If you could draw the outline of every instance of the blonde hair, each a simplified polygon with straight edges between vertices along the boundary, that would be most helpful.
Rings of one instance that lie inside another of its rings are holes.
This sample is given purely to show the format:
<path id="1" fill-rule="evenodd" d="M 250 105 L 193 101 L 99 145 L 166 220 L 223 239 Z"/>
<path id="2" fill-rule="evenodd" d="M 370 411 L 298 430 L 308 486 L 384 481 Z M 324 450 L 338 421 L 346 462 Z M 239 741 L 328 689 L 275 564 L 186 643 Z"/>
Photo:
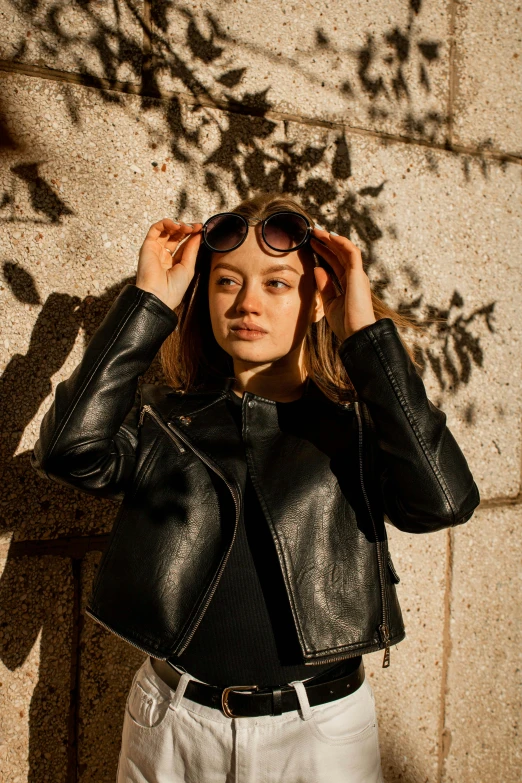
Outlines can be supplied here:
<path id="1" fill-rule="evenodd" d="M 215 385 L 221 386 L 225 379 L 234 377 L 233 361 L 231 356 L 222 349 L 215 339 L 211 325 L 208 301 L 208 284 L 212 252 L 202 241 L 197 256 L 194 276 L 180 304 L 175 310 L 178 317 L 178 326 L 163 343 L 159 354 L 164 375 L 167 383 L 184 391 L 195 391 Z M 337 351 L 341 343 L 324 317 L 319 321 L 310 324 L 304 340 L 304 362 L 306 372 L 325 395 L 336 403 L 353 396 L 353 386 Z M 283 193 L 260 193 L 241 201 L 232 211 L 244 216 L 248 220 L 261 220 L 277 211 L 288 210 L 297 212 L 307 217 L 313 227 L 315 222 L 311 215 L 293 198 Z M 388 306 L 372 291 L 371 296 L 376 319 L 391 318 L 399 329 L 422 329 L 412 318 L 398 313 Z M 342 292 L 337 276 L 328 263 L 308 246 L 307 250 L 313 255 L 314 264 L 322 266 L 327 270 L 338 292 Z M 413 351 L 401 336 L 401 340 L 413 363 L 418 367 Z"/>

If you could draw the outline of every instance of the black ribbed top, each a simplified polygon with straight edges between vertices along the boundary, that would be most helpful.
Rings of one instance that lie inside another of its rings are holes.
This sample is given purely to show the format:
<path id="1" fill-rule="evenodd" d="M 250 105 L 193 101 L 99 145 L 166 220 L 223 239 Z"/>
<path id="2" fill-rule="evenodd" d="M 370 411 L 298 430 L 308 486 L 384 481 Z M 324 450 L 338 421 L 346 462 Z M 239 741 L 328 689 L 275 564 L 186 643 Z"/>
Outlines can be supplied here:
<path id="1" fill-rule="evenodd" d="M 291 681 L 312 677 L 339 666 L 331 663 L 304 666 L 278 558 L 272 537 L 247 471 L 246 485 L 242 488 L 244 497 L 243 512 L 239 521 L 237 534 L 226 565 L 213 597 L 189 645 L 181 656 L 169 658 L 174 663 L 178 663 L 200 680 L 219 686 L 255 684 L 263 687 L 285 684 Z M 242 399 L 232 391 L 229 395 L 229 407 L 241 434 L 242 428 Z M 346 660 L 342 665 L 343 673 L 357 669 L 361 659 L 360 655 Z M 292 406 L 291 402 L 277 404 Z"/>

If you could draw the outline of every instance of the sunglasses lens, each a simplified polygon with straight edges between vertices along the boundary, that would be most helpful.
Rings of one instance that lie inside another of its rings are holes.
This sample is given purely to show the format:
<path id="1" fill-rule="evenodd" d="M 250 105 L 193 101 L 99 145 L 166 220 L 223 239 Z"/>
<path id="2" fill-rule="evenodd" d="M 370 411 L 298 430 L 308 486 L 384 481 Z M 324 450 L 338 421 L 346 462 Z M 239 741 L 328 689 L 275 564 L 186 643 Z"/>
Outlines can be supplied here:
<path id="1" fill-rule="evenodd" d="M 268 245 L 277 250 L 287 251 L 301 244 L 307 235 L 308 225 L 306 220 L 303 216 L 296 214 L 277 214 L 267 219 L 265 226 L 265 237 Z"/>
<path id="2" fill-rule="evenodd" d="M 205 238 L 211 248 L 220 251 L 230 250 L 237 246 L 241 240 L 245 235 L 247 229 L 244 222 L 239 216 L 231 215 L 221 215 L 214 218 L 207 223 Z"/>

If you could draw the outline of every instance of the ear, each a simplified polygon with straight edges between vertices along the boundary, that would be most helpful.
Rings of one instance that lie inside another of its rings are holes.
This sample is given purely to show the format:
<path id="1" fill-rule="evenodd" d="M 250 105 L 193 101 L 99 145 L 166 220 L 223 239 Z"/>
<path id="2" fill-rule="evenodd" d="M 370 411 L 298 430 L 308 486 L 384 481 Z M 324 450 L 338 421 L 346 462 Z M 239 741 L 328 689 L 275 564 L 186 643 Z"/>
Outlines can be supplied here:
<path id="1" fill-rule="evenodd" d="M 325 315 L 324 310 L 324 306 L 322 298 L 320 291 L 316 288 L 314 295 L 314 302 L 312 310 L 312 322 L 317 322 L 321 320 Z"/>

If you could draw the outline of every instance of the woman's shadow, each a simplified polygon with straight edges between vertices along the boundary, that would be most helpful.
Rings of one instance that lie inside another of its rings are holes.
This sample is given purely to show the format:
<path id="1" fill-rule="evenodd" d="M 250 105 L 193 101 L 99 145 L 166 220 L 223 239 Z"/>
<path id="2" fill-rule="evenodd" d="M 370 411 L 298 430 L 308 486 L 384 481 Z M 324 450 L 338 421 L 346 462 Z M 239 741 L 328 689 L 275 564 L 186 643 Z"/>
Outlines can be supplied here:
<path id="1" fill-rule="evenodd" d="M 29 745 L 26 757 L 25 747 L 20 748 L 20 763 L 28 763 L 28 783 L 54 780 L 76 781 L 78 756 L 78 651 L 80 646 L 81 614 L 78 597 L 81 593 L 81 558 L 89 548 L 100 549 L 99 543 L 87 548 L 78 544 L 99 535 L 103 545 L 117 511 L 115 501 L 93 497 L 39 477 L 30 465 L 30 453 L 38 435 L 39 419 L 26 450 L 18 451 L 25 431 L 52 390 L 51 378 L 61 369 L 82 329 L 87 343 L 125 283 L 136 281 L 134 277 L 124 279 L 98 296 L 78 297 L 63 293 L 51 293 L 41 307 L 25 354 L 14 353 L 0 380 L 1 447 L 4 478 L 1 501 L 0 532 L 12 535 L 0 584 L 0 659 L 12 673 L 22 666 L 7 708 L 10 712 L 9 723 L 23 738 L 27 717 L 16 699 L 32 692 L 29 714 Z M 33 277 L 15 263 L 5 263 L 4 276 L 15 298 L 23 304 L 42 305 Z M 19 740 L 13 734 L 3 738 L 10 758 L 14 760 Z M 36 646 L 40 636 L 40 655 Z"/>
<path id="2" fill-rule="evenodd" d="M 123 642 L 116 648 L 122 664 L 117 689 L 109 690 L 114 673 L 104 658 L 107 640 L 102 635 L 112 636 L 99 626 L 82 636 L 81 594 L 82 564 L 89 549 L 102 549 L 115 516 L 117 504 L 40 478 L 30 465 L 30 453 L 38 435 L 39 418 L 27 450 L 17 451 L 25 431 L 52 390 L 52 379 L 65 363 L 82 328 L 86 345 L 125 283 L 135 282 L 135 277 L 123 279 L 98 296 L 79 297 L 52 292 L 42 305 L 33 277 L 15 263 L 5 263 L 3 272 L 14 297 L 23 304 L 41 305 L 26 354 L 14 354 L 0 380 L 0 410 L 4 475 L 0 533 L 13 533 L 0 582 L 0 660 L 12 673 L 23 666 L 13 694 L 15 699 L 32 690 L 28 719 L 29 750 L 21 742 L 20 762 L 28 761 L 28 783 L 64 780 L 73 783 L 86 775 L 86 779 L 114 780 L 118 757 L 124 696 L 135 668 L 142 662 Z M 83 714 L 90 712 L 90 730 L 100 740 L 87 750 L 88 764 L 81 764 L 78 749 L 80 695 Z M 80 653 L 89 635 L 90 660 L 81 662 L 96 681 L 93 688 L 100 696 L 93 701 L 79 690 Z M 8 722 L 19 725 L 22 738 L 27 720 L 23 708 L 10 701 Z M 155 362 L 142 380 L 156 382 L 161 371 Z M 4 738 L 12 760 L 18 743 L 14 734 Z M 387 759 L 387 768 L 395 767 L 393 756 Z M 414 783 L 402 772 L 403 783 Z M 92 562 L 85 569 L 92 576 Z M 122 714 L 112 715 L 117 707 Z"/>

